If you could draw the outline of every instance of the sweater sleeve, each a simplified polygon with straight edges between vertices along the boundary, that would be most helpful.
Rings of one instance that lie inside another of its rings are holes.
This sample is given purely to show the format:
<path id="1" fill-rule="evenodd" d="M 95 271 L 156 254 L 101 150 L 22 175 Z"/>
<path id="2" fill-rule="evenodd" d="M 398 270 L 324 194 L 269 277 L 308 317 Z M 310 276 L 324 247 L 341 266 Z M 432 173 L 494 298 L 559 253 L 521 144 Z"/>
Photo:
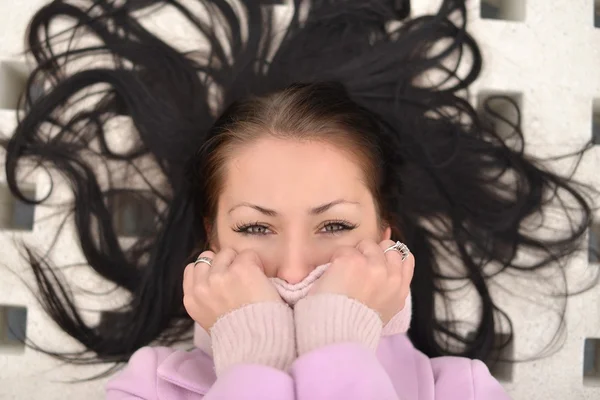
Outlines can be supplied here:
<path id="1" fill-rule="evenodd" d="M 219 319 L 210 331 L 212 342 L 213 353 L 216 375 L 220 376 L 227 369 L 239 364 L 260 364 L 286 371 L 296 357 L 294 317 L 291 308 L 284 303 L 267 302 L 248 305 L 233 311 Z"/>
<path id="2" fill-rule="evenodd" d="M 387 373 L 377 358 L 375 351 L 378 345 L 382 329 L 382 321 L 377 313 L 361 303 L 340 295 L 319 295 L 307 297 L 299 302 L 294 309 L 295 317 L 297 346 L 299 358 L 293 363 L 290 372 L 296 385 L 296 400 L 325 400 L 334 399 L 357 400 L 371 399 L 386 400 L 400 400 Z"/>
<path id="3" fill-rule="evenodd" d="M 286 372 L 296 356 L 293 313 L 285 303 L 256 303 L 236 310 L 220 319 L 211 330 L 211 334 L 216 374 L 218 378 L 203 400 L 253 400 L 257 398 L 264 400 L 295 400 L 293 378 Z"/>

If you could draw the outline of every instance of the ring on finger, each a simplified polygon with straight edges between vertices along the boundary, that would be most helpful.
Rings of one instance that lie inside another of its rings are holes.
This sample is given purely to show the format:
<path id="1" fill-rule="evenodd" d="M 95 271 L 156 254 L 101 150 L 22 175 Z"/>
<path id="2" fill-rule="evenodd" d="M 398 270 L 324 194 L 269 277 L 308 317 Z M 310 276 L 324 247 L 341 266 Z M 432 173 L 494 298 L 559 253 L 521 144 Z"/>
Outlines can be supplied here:
<path id="1" fill-rule="evenodd" d="M 397 251 L 402 254 L 402 261 L 405 261 L 408 257 L 410 253 L 410 251 L 408 247 L 403 243 L 399 241 L 398 241 L 393 245 L 384 250 L 384 254 L 385 253 L 392 250 Z"/>
<path id="2" fill-rule="evenodd" d="M 198 257 L 194 264 L 194 268 L 197 264 L 201 263 L 205 263 L 212 267 L 212 259 L 208 257 Z"/>

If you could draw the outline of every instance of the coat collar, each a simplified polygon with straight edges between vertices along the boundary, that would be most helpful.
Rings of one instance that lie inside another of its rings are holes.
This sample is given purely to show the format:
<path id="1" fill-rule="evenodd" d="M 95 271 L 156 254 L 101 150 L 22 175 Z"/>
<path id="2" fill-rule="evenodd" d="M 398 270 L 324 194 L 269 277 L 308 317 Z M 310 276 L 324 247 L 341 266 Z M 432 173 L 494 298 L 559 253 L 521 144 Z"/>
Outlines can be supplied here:
<path id="1" fill-rule="evenodd" d="M 199 394 L 205 394 L 212 386 L 216 380 L 216 376 L 214 367 L 214 363 L 211 357 L 200 349 L 195 349 L 191 351 L 176 351 L 165 359 L 158 367 L 157 372 L 158 378 L 177 386 Z"/>

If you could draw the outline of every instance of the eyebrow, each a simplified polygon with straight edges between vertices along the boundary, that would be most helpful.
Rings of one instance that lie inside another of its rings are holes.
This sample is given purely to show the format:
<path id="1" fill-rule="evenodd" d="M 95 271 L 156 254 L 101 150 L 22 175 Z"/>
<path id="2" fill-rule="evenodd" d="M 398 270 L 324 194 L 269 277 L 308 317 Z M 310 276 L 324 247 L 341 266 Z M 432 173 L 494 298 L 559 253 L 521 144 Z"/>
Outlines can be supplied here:
<path id="1" fill-rule="evenodd" d="M 358 205 L 361 203 L 355 202 L 339 199 L 334 201 L 315 207 L 309 210 L 309 215 L 318 215 L 323 213 L 327 211 L 333 207 L 340 204 L 351 204 Z M 243 202 L 236 205 L 229 210 L 229 214 L 239 207 L 248 207 L 256 210 L 267 216 L 273 217 L 278 216 L 278 213 L 274 210 L 262 207 L 251 203 Z"/>

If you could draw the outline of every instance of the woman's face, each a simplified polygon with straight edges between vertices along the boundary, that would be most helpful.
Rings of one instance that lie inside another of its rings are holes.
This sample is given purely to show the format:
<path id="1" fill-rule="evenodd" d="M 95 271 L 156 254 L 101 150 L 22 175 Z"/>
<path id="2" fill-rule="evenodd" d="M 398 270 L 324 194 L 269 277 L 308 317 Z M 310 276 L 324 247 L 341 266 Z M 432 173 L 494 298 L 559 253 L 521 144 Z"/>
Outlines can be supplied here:
<path id="1" fill-rule="evenodd" d="M 390 239 L 391 228 L 380 229 L 373 197 L 364 182 L 362 170 L 348 154 L 335 148 L 332 144 L 318 141 L 304 141 L 264 138 L 242 148 L 231 156 L 227 170 L 222 194 L 219 199 L 216 223 L 216 243 L 211 243 L 214 250 L 230 247 L 239 252 L 246 249 L 251 249 L 257 252 L 263 263 L 267 277 L 278 277 L 292 284 L 300 282 L 316 267 L 329 262 L 334 251 L 340 246 L 355 246 L 360 240 L 368 238 L 378 241 Z"/>

